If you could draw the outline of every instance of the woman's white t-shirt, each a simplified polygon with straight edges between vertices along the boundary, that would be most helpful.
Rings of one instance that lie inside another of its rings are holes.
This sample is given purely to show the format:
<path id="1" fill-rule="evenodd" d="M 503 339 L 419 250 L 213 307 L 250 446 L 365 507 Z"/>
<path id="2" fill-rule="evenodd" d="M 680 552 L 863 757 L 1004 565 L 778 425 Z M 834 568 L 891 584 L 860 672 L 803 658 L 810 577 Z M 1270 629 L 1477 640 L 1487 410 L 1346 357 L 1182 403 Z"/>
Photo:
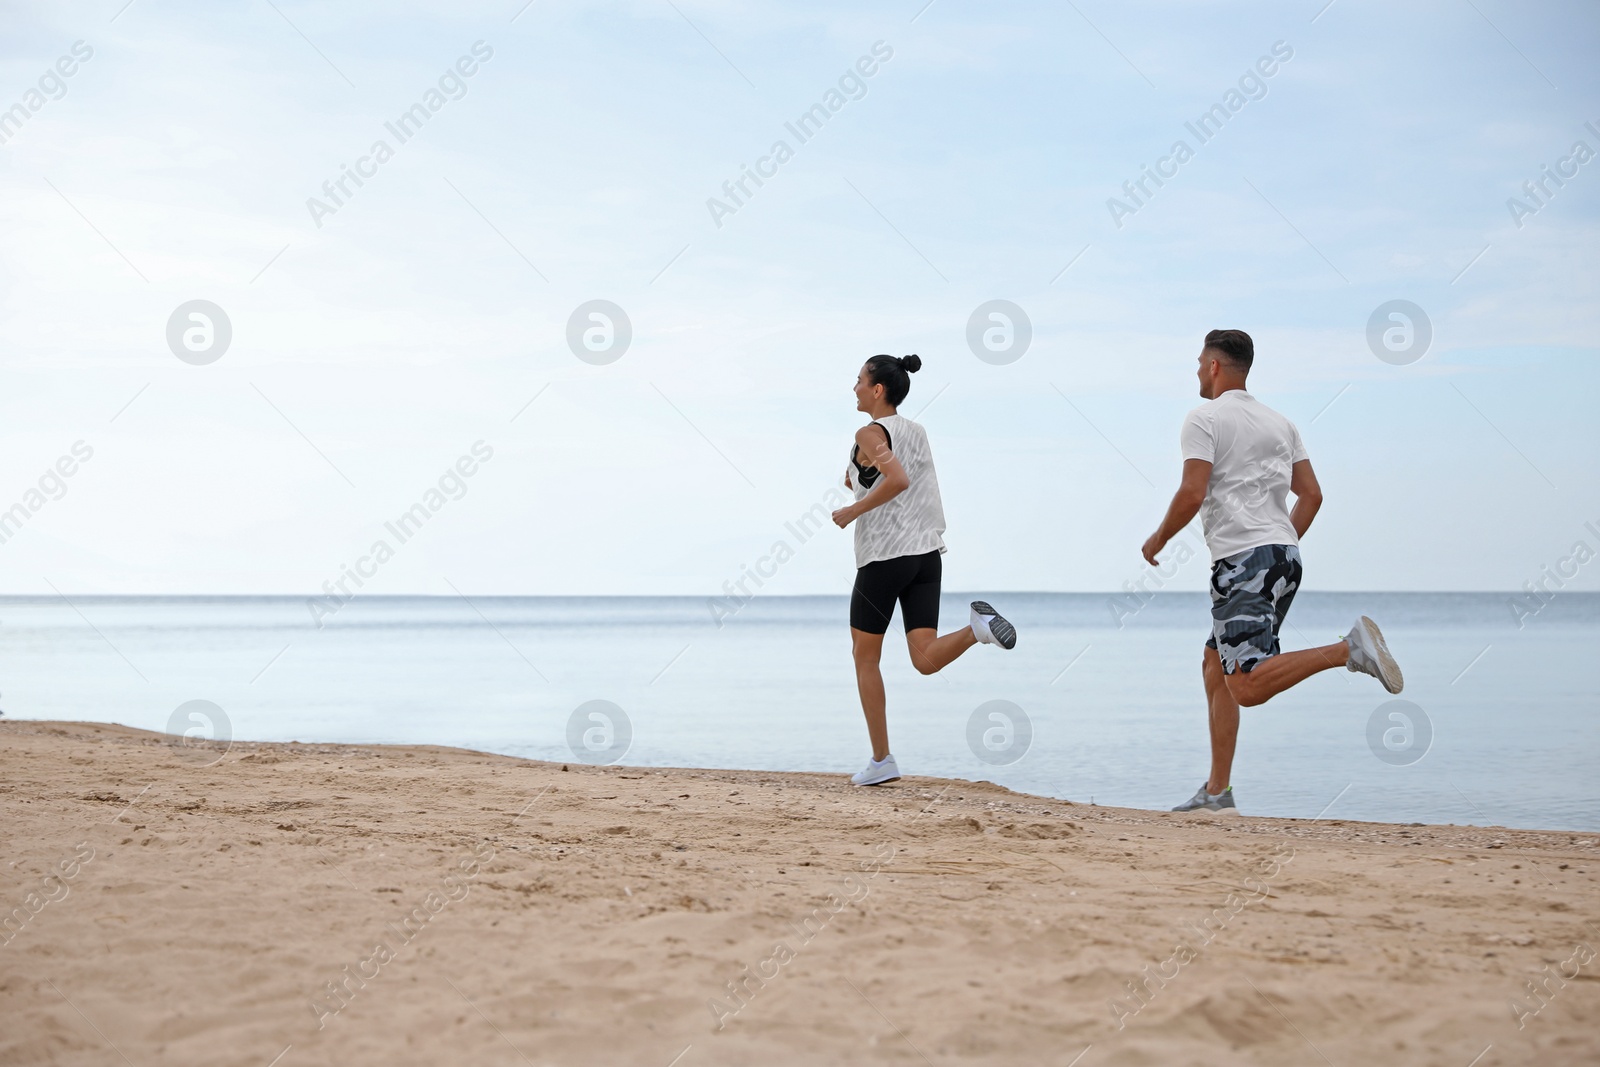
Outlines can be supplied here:
<path id="1" fill-rule="evenodd" d="M 856 518 L 854 540 L 857 568 L 882 560 L 946 550 L 942 537 L 945 522 L 938 482 L 926 433 L 921 425 L 896 413 L 874 421 L 889 433 L 889 447 L 909 477 L 910 486 L 892 499 Z M 880 475 L 864 455 L 853 460 L 849 474 L 856 501 L 866 496 Z"/>

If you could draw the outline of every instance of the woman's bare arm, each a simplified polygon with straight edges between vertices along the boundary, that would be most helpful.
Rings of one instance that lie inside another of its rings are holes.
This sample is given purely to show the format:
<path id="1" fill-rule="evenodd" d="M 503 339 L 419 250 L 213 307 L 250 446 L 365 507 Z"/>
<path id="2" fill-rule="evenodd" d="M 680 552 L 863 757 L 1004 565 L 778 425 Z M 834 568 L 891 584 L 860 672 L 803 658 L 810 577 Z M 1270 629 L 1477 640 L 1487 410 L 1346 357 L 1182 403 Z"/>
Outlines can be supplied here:
<path id="1" fill-rule="evenodd" d="M 909 477 L 890 448 L 886 432 L 877 423 L 869 423 L 856 432 L 858 455 L 868 457 L 869 465 L 879 469 L 880 477 L 865 496 L 859 501 L 833 512 L 833 521 L 842 529 L 861 515 L 888 502 L 910 486 Z"/>

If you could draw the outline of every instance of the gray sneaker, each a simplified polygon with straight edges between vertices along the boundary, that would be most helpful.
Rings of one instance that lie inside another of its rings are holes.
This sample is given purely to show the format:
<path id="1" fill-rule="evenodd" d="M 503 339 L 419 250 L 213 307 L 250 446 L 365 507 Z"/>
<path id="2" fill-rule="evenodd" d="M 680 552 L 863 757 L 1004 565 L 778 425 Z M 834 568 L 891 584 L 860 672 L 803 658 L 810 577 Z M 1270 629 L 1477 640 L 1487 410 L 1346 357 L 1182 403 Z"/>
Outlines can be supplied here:
<path id="1" fill-rule="evenodd" d="M 1362 615 L 1353 626 L 1345 639 L 1349 646 L 1348 670 L 1370 675 L 1378 679 L 1389 693 L 1396 694 L 1403 690 L 1403 675 L 1396 661 L 1388 649 L 1382 634 L 1376 623 L 1368 617 Z"/>
<path id="2" fill-rule="evenodd" d="M 1212 795 L 1207 792 L 1206 783 L 1202 783 L 1196 793 L 1190 800 L 1171 809 L 1175 812 L 1206 811 L 1218 814 L 1239 814 L 1230 786 L 1224 789 L 1222 794 Z"/>

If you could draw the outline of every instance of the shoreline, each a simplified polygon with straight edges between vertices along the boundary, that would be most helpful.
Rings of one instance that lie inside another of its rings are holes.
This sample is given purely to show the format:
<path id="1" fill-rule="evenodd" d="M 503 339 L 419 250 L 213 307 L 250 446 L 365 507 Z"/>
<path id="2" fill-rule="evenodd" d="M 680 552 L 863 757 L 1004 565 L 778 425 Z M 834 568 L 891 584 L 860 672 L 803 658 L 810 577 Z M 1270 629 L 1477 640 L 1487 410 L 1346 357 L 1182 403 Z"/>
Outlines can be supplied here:
<path id="1" fill-rule="evenodd" d="M 284 746 L 308 751 L 330 748 L 383 751 L 425 750 L 516 761 L 540 766 L 567 766 L 595 771 L 667 772 L 689 774 L 741 774 L 775 776 L 797 776 L 820 782 L 847 782 L 849 771 L 808 769 L 783 770 L 743 767 L 683 766 L 626 763 L 589 764 L 576 760 L 547 760 L 455 745 L 375 741 L 300 741 L 235 740 L 226 743 L 226 751 L 256 747 Z M 1243 817 L 1260 822 L 1336 826 L 1397 827 L 1587 835 L 1600 838 L 1600 830 L 1543 826 L 1513 826 L 1502 824 L 1411 822 L 1349 818 L 1312 818 L 1247 813 Z M 1142 808 L 1103 804 L 1017 791 L 987 779 L 948 778 L 936 775 L 908 775 L 902 780 L 997 790 L 1012 797 L 1039 805 L 1073 808 L 1078 813 L 1101 811 L 1130 816 L 1143 815 L 1180 818 L 1184 815 L 1161 808 Z M 137 734 L 178 746 L 178 736 L 115 722 L 13 718 L 0 711 L 0 729 L 7 724 L 96 728 L 105 727 Z M 1196 819 L 1216 818 L 1206 814 L 1195 814 Z M 870 793 L 881 787 L 870 787 L 863 792 Z M 205 742 L 220 747 L 220 742 Z"/>
<path id="2" fill-rule="evenodd" d="M 12 1023 L 0 1037 L 5 1062 L 86 1063 L 115 1058 L 178 1064 L 428 1063 L 474 1059 L 545 1064 L 1043 1062 L 1106 1064 L 1315 1061 L 1425 1064 L 1590 1063 L 1600 1059 L 1600 960 L 1583 960 L 1600 942 L 1600 835 L 1583 832 L 1175 814 L 1081 804 L 1011 792 L 995 784 L 914 777 L 866 791 L 830 774 L 545 763 L 445 747 L 235 742 L 223 753 L 152 732 L 106 724 L 0 719 L 7 867 L 0 871 L 0 1010 Z"/>

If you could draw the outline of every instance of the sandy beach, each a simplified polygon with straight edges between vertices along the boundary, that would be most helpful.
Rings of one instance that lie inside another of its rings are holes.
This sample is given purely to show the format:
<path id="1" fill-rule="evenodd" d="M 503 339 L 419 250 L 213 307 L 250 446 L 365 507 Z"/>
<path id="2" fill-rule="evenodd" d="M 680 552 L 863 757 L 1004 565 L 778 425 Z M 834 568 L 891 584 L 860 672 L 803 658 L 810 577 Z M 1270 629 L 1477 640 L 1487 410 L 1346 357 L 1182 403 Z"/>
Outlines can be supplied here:
<path id="1" fill-rule="evenodd" d="M 296 1067 L 307 1064 L 938 1064 L 1403 1064 L 1448 1067 L 1600 1063 L 1600 835 L 1257 818 L 1220 819 L 1069 804 L 978 783 L 912 778 L 875 790 L 852 790 L 842 776 L 546 764 L 443 748 L 236 743 L 226 749 L 185 747 L 171 737 L 112 725 L 0 721 L 4 931 L 0 938 L 0 1063 Z"/>

